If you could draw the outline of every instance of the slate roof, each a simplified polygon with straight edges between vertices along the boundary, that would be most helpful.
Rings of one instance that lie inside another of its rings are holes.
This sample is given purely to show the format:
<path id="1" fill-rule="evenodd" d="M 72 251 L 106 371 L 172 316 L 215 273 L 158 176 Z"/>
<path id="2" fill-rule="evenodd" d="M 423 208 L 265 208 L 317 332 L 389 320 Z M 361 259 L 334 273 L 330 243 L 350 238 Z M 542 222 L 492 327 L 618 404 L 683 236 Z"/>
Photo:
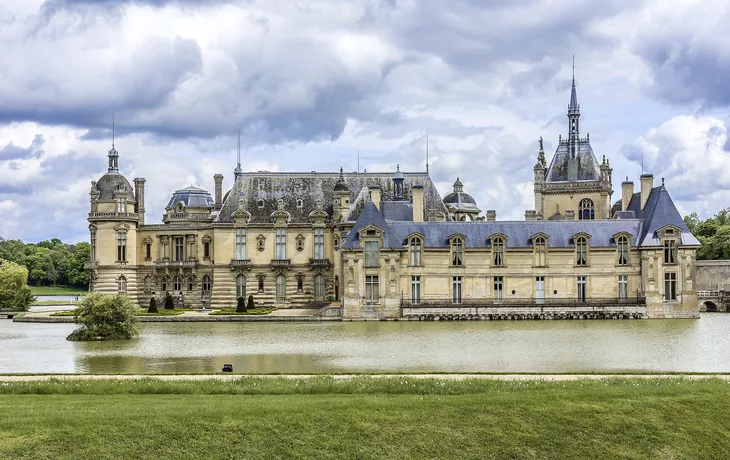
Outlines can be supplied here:
<path id="1" fill-rule="evenodd" d="M 220 212 L 215 222 L 232 222 L 233 213 L 240 209 L 247 211 L 251 214 L 251 223 L 271 223 L 271 214 L 278 208 L 277 203 L 280 198 L 284 201 L 284 209 L 291 214 L 291 222 L 309 222 L 309 214 L 316 209 L 316 201 L 320 199 L 326 212 L 332 216 L 332 193 L 340 177 L 340 172 L 315 172 L 307 173 L 285 172 L 245 172 L 237 175 L 233 187 L 226 195 Z M 343 173 L 343 178 L 349 188 L 351 209 L 347 220 L 355 221 L 362 210 L 367 199 L 367 188 L 373 186 L 380 186 L 382 199 L 386 201 L 393 198 L 393 173 L 352 173 Z M 403 173 L 405 198 L 409 199 L 412 186 L 419 185 L 424 186 L 424 210 L 436 209 L 446 214 L 447 210 L 437 190 L 428 174 L 424 173 Z M 405 213 L 404 208 L 392 212 Z M 297 200 L 301 200 L 301 207 L 297 206 Z"/>
<path id="2" fill-rule="evenodd" d="M 208 191 L 192 186 L 178 190 L 174 192 L 166 207 L 169 208 L 181 201 L 186 207 L 207 208 L 212 208 L 214 203 L 213 199 Z"/>
<path id="3" fill-rule="evenodd" d="M 451 192 L 443 198 L 444 203 L 456 210 L 462 210 L 472 212 L 481 212 L 481 211 L 476 204 L 475 199 L 470 195 L 466 193 L 462 192 Z"/>
<path id="4" fill-rule="evenodd" d="M 126 192 L 127 200 L 132 203 L 135 199 L 135 198 L 133 189 L 129 181 L 122 175 L 117 172 L 108 172 L 99 179 L 96 184 L 96 188 L 100 193 L 99 200 L 115 200 L 117 192 Z"/>
<path id="5" fill-rule="evenodd" d="M 634 193 L 629 203 L 627 212 L 633 212 L 635 217 L 644 221 L 643 233 L 641 235 L 641 246 L 659 246 L 660 242 L 656 231 L 668 225 L 672 225 L 679 228 L 682 232 L 682 245 L 700 245 L 700 243 L 694 235 L 688 229 L 665 187 L 661 186 L 652 188 L 644 210 L 641 210 L 641 192 Z M 621 200 L 619 200 L 619 207 L 621 204 Z"/>
<path id="6" fill-rule="evenodd" d="M 571 151 L 573 144 L 567 139 L 561 140 L 558 146 L 548 169 L 545 182 L 583 181 L 600 181 L 600 170 L 599 165 L 588 139 L 584 138 L 575 141 L 574 145 L 576 150 L 575 155 L 571 155 Z"/>

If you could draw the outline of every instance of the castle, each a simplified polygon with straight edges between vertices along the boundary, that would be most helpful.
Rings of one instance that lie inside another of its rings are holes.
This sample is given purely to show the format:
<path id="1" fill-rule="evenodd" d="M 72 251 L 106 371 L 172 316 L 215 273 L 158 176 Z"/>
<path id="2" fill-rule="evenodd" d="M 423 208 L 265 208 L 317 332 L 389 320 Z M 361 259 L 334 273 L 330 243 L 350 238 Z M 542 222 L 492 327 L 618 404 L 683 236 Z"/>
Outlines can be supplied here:
<path id="1" fill-rule="evenodd" d="M 239 159 L 232 188 L 223 194 L 223 175 L 214 175 L 215 195 L 194 186 L 173 192 L 160 224 L 145 224 L 145 179 L 135 177 L 133 186 L 119 171 L 119 154 L 113 146 L 108 155 L 108 172 L 91 185 L 89 223 L 92 253 L 88 268 L 91 291 L 127 294 L 142 306 L 169 293 L 186 307 L 234 307 L 237 298 L 252 295 L 257 303 L 285 308 L 293 306 L 339 304 L 344 318 L 385 318 L 402 316 L 404 306 L 411 310 L 432 306 L 486 305 L 547 305 L 557 302 L 572 302 L 583 305 L 630 305 L 648 317 L 697 317 L 698 313 L 694 268 L 698 240 L 689 232 L 663 184 L 655 187 L 653 175 L 642 175 L 638 192 L 628 179 L 621 185 L 621 199 L 612 205 L 612 170 L 605 156 L 599 164 L 588 137 L 579 137 L 579 109 L 574 78 L 568 110 L 568 136 L 561 139 L 548 167 L 541 138 L 534 174 L 535 209 L 526 211 L 524 221 L 498 221 L 494 210 L 482 212 L 457 178 L 452 192 L 441 198 L 427 172 L 351 173 L 342 172 L 308 173 L 243 172 Z"/>

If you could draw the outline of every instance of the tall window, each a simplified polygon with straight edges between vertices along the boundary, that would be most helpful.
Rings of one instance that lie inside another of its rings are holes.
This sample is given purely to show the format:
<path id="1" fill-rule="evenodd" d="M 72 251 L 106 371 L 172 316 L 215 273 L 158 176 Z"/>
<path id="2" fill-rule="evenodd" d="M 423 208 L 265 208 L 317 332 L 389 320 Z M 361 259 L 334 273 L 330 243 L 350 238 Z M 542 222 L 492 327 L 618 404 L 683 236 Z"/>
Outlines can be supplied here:
<path id="1" fill-rule="evenodd" d="M 127 238 L 126 232 L 121 231 L 117 233 L 117 251 L 118 249 L 117 260 L 119 262 L 127 262 L 126 253 L 126 236 Z"/>
<path id="2" fill-rule="evenodd" d="M 594 207 L 594 202 L 590 199 L 586 198 L 581 200 L 579 206 L 579 220 L 595 220 Z"/>
<path id="3" fill-rule="evenodd" d="M 258 278 L 258 291 L 260 292 L 264 292 L 264 277 L 263 275 L 259 275 Z"/>
<path id="4" fill-rule="evenodd" d="M 493 260 L 493 266 L 504 266 L 504 240 L 500 237 L 495 237 L 492 244 Z"/>
<path id="5" fill-rule="evenodd" d="M 364 251 L 364 262 L 366 267 L 379 267 L 379 243 L 376 241 L 366 241 Z"/>
<path id="6" fill-rule="evenodd" d="M 246 228 L 236 228 L 235 251 L 235 260 L 246 260 Z"/>
<path id="7" fill-rule="evenodd" d="M 184 238 L 182 237 L 175 237 L 174 239 L 175 255 L 175 261 L 183 261 L 184 259 Z"/>
<path id="8" fill-rule="evenodd" d="M 277 300 L 284 300 L 286 297 L 286 278 L 283 274 L 279 274 L 276 278 L 276 294 Z"/>
<path id="9" fill-rule="evenodd" d="M 536 277 L 536 282 L 535 299 L 537 304 L 544 304 L 545 294 L 545 277 L 541 276 Z"/>
<path id="10" fill-rule="evenodd" d="M 454 276 L 452 279 L 452 302 L 455 304 L 460 304 L 462 299 L 462 277 L 458 276 Z"/>
<path id="11" fill-rule="evenodd" d="M 210 242 L 206 241 L 204 241 L 203 244 L 203 253 L 204 259 L 209 259 L 210 257 Z"/>
<path id="12" fill-rule="evenodd" d="M 90 235 L 90 262 L 93 262 L 92 263 L 96 261 L 96 231 L 92 231 Z"/>
<path id="13" fill-rule="evenodd" d="M 410 258 L 410 266 L 420 266 L 422 257 L 422 245 L 420 237 L 412 237 L 409 244 Z"/>
<path id="14" fill-rule="evenodd" d="M 204 294 L 210 293 L 212 286 L 211 279 L 210 275 L 207 274 L 203 276 L 202 281 L 202 290 Z"/>
<path id="15" fill-rule="evenodd" d="M 236 297 L 238 298 L 242 297 L 246 298 L 246 278 L 244 275 L 240 274 L 236 277 Z"/>
<path id="16" fill-rule="evenodd" d="M 282 260 L 286 259 L 286 228 L 276 228 L 275 247 L 275 259 Z"/>
<path id="17" fill-rule="evenodd" d="M 126 198 L 124 197 L 118 197 L 117 200 L 117 212 L 120 213 L 125 213 L 126 211 Z"/>
<path id="18" fill-rule="evenodd" d="M 365 280 L 365 295 L 367 303 L 379 303 L 379 279 L 377 275 L 366 275 Z"/>
<path id="19" fill-rule="evenodd" d="M 180 276 L 178 275 L 177 275 L 173 277 L 173 290 L 176 291 L 180 291 L 182 287 L 182 281 Z"/>
<path id="20" fill-rule="evenodd" d="M 664 264 L 676 264 L 676 240 L 665 240 L 664 243 Z"/>
<path id="21" fill-rule="evenodd" d="M 300 275 L 297 275 L 297 292 L 302 292 L 303 290 L 303 285 L 304 277 L 302 274 L 298 274 Z"/>
<path id="22" fill-rule="evenodd" d="M 125 276 L 121 275 L 117 280 L 118 288 L 118 293 L 124 295 L 122 294 L 126 294 L 127 288 L 127 281 Z"/>
<path id="23" fill-rule="evenodd" d="M 547 246 L 546 241 L 544 237 L 538 237 L 534 239 L 535 262 L 535 266 L 542 267 L 546 266 L 546 258 Z"/>
<path id="24" fill-rule="evenodd" d="M 188 291 L 192 291 L 193 289 L 194 281 L 192 276 L 189 276 L 188 279 Z"/>
<path id="25" fill-rule="evenodd" d="M 421 276 L 411 276 L 411 300 L 412 304 L 421 304 Z"/>
<path id="26" fill-rule="evenodd" d="M 318 227 L 314 229 L 314 259 L 319 260 L 325 259 L 324 234 L 324 228 Z"/>
<path id="27" fill-rule="evenodd" d="M 664 277 L 665 281 L 665 287 L 664 285 L 665 294 L 665 300 L 676 300 L 677 296 L 676 287 L 676 273 L 665 273 Z"/>
<path id="28" fill-rule="evenodd" d="M 625 236 L 620 236 L 617 241 L 617 255 L 618 257 L 617 261 L 617 265 L 624 266 L 628 265 L 629 256 L 628 249 L 628 238 Z"/>
<path id="29" fill-rule="evenodd" d="M 618 289 L 619 299 L 624 301 L 628 299 L 628 275 L 620 275 L 618 278 Z"/>
<path id="30" fill-rule="evenodd" d="M 504 284 L 502 276 L 498 276 L 493 278 L 493 300 L 495 304 L 501 304 L 503 300 L 504 296 Z"/>
<path id="31" fill-rule="evenodd" d="M 325 280 L 323 275 L 319 274 L 314 277 L 314 292 L 315 300 L 323 300 L 325 296 Z"/>
<path id="32" fill-rule="evenodd" d="M 164 293 L 165 292 L 167 291 L 168 283 L 168 279 L 165 277 L 164 276 L 161 280 L 161 289 Z"/>
<path id="33" fill-rule="evenodd" d="M 587 247 L 588 245 L 586 237 L 579 237 L 575 239 L 576 253 L 576 266 L 587 266 Z"/>
<path id="34" fill-rule="evenodd" d="M 463 266 L 463 253 L 464 249 L 463 244 L 463 240 L 457 237 L 452 240 L 451 248 L 452 252 L 452 266 Z"/>
<path id="35" fill-rule="evenodd" d="M 586 282 L 586 276 L 577 276 L 577 296 L 578 302 L 582 303 L 586 302 L 587 287 Z"/>
<path id="36" fill-rule="evenodd" d="M 151 259 L 151 243 L 145 243 L 145 258 L 147 259 Z"/>

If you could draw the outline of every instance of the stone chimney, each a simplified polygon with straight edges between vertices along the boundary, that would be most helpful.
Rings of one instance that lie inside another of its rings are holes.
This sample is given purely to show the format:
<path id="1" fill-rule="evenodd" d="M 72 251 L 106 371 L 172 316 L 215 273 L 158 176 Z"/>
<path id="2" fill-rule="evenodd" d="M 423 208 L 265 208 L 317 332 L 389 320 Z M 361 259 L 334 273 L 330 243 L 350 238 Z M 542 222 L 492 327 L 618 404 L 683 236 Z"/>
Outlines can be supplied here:
<path id="1" fill-rule="evenodd" d="M 628 180 L 627 176 L 626 181 L 622 182 L 622 202 L 621 211 L 627 211 L 629 205 L 633 195 L 634 191 L 634 183 Z"/>
<path id="2" fill-rule="evenodd" d="M 412 188 L 412 198 L 413 220 L 415 222 L 424 222 L 424 187 L 420 185 L 414 185 Z"/>
<path id="3" fill-rule="evenodd" d="M 219 211 L 222 207 L 222 187 L 223 175 L 219 174 L 215 174 L 214 177 L 215 188 L 215 192 L 214 210 Z"/>
<path id="4" fill-rule="evenodd" d="M 496 210 L 487 210 L 486 213 L 486 220 L 489 221 L 496 221 Z"/>
<path id="5" fill-rule="evenodd" d="M 139 226 L 144 225 L 145 217 L 144 192 L 146 179 L 142 178 L 134 178 L 135 196 L 135 201 L 136 199 L 135 209 L 138 214 L 138 222 Z"/>
<path id="6" fill-rule="evenodd" d="M 371 200 L 380 211 L 381 205 L 381 192 L 380 187 L 376 186 L 372 186 L 368 189 L 370 190 L 370 194 Z"/>
<path id="7" fill-rule="evenodd" d="M 526 210 L 525 213 L 525 220 L 527 221 L 531 221 L 538 220 L 538 214 L 536 210 Z"/>
<path id="8" fill-rule="evenodd" d="M 566 210 L 565 213 L 565 219 L 568 220 L 575 220 L 575 211 L 573 210 Z"/>
<path id="9" fill-rule="evenodd" d="M 642 174 L 640 178 L 641 184 L 641 210 L 644 210 L 646 204 L 648 200 L 650 194 L 653 187 L 654 180 L 654 176 L 651 174 Z"/>

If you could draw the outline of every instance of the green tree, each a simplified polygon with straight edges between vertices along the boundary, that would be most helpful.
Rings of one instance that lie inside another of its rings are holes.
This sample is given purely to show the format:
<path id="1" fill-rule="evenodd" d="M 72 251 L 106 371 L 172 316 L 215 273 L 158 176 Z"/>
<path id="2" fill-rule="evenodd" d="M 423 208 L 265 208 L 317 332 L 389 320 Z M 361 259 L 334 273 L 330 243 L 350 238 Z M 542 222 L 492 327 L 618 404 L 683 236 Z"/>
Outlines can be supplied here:
<path id="1" fill-rule="evenodd" d="M 246 302 L 244 298 L 245 297 L 238 297 L 237 300 L 237 305 L 236 312 L 241 313 L 247 312 L 246 307 Z"/>
<path id="2" fill-rule="evenodd" d="M 20 311 L 24 311 L 28 309 L 33 300 L 30 288 L 27 285 L 28 275 L 28 271 L 25 267 L 14 262 L 0 259 L 0 309 L 7 309 Z"/>
<path id="3" fill-rule="evenodd" d="M 68 336 L 66 340 L 79 341 L 106 340 L 126 340 L 138 335 L 137 320 L 135 316 L 137 308 L 128 297 L 121 295 L 112 295 L 96 293 L 91 293 L 81 302 L 75 311 L 75 323 L 82 325 Z"/>

